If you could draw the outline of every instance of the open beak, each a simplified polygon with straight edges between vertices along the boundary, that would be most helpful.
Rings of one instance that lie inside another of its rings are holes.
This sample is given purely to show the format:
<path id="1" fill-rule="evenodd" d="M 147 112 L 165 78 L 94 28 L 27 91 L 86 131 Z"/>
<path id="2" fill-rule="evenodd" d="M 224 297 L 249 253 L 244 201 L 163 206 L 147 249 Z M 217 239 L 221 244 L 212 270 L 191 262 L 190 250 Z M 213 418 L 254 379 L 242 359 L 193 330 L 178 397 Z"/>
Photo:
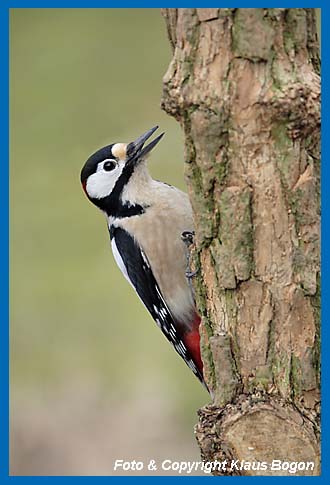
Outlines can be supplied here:
<path id="1" fill-rule="evenodd" d="M 155 147 L 162 137 L 163 137 L 164 133 L 162 133 L 157 137 L 150 143 L 144 147 L 145 142 L 147 141 L 158 128 L 158 126 L 155 126 L 136 139 L 136 140 L 128 144 L 126 151 L 127 156 L 127 160 L 134 160 L 135 163 L 145 158 L 148 153 Z"/>

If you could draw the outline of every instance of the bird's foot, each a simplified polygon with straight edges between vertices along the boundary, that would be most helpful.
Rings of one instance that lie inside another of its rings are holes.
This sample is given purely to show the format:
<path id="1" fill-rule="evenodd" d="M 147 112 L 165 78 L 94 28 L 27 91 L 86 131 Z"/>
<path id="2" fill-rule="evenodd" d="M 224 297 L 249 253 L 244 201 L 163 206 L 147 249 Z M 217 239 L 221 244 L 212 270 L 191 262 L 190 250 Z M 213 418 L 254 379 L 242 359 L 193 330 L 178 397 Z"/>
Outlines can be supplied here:
<path id="1" fill-rule="evenodd" d="M 198 272 L 197 270 L 193 271 L 186 271 L 185 274 L 188 279 L 192 279 Z"/>
<path id="2" fill-rule="evenodd" d="M 193 231 L 185 231 L 181 234 L 181 238 L 188 250 L 192 244 L 193 245 L 195 232 Z M 198 272 L 198 270 L 191 271 L 190 263 L 191 261 L 191 257 L 189 252 L 189 250 L 188 252 L 187 257 L 187 266 L 185 274 L 190 283 L 190 281 Z"/>
<path id="3" fill-rule="evenodd" d="M 182 231 L 181 238 L 182 240 L 187 247 L 188 248 L 192 245 L 194 241 L 194 237 L 195 233 L 194 231 L 184 231 L 183 233 Z"/>

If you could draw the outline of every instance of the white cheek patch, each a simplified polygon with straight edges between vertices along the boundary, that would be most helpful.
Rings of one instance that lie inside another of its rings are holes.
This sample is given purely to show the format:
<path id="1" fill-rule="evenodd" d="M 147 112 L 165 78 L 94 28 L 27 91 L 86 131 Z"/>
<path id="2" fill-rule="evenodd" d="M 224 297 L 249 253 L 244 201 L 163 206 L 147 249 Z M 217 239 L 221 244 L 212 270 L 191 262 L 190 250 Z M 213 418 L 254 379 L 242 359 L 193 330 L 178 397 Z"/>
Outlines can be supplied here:
<path id="1" fill-rule="evenodd" d="M 88 195 L 92 198 L 100 199 L 109 195 L 110 195 L 118 179 L 122 172 L 123 166 L 121 163 L 119 166 L 111 172 L 107 172 L 103 170 L 100 170 L 90 176 L 87 181 L 86 188 Z"/>
<path id="2" fill-rule="evenodd" d="M 125 160 L 126 158 L 126 152 L 127 144 L 121 143 L 116 143 L 112 148 L 112 154 L 120 160 Z"/>

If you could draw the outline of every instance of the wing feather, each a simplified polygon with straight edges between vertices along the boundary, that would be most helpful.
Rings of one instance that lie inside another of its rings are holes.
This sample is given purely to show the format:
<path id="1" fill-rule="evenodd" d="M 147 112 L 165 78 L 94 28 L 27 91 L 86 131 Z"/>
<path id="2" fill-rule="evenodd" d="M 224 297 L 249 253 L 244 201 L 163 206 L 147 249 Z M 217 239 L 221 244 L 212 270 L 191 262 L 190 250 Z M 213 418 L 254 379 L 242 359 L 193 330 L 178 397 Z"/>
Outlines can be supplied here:
<path id="1" fill-rule="evenodd" d="M 147 257 L 143 251 L 128 232 L 119 227 L 111 227 L 110 232 L 112 249 L 116 262 L 126 278 L 131 284 L 156 323 L 169 341 L 185 362 L 204 385 L 203 376 L 201 366 L 195 360 L 184 342 L 185 336 L 183 331 L 173 317 L 163 297 L 153 273 Z"/>

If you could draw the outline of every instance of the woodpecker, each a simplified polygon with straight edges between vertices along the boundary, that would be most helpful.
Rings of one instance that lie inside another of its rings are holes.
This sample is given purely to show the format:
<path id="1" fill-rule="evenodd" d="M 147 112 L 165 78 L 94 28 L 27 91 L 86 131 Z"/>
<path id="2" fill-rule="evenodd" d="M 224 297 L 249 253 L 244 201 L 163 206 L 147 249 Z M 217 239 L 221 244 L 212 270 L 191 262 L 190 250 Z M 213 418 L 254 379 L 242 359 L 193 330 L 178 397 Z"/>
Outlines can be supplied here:
<path id="1" fill-rule="evenodd" d="M 191 276 L 187 271 L 188 250 L 183 237 L 193 233 L 192 209 L 187 194 L 173 186 L 153 179 L 149 174 L 146 162 L 147 157 L 164 135 L 164 132 L 145 146 L 146 142 L 159 127 L 155 126 L 130 143 L 116 143 L 103 147 L 90 156 L 81 170 L 81 183 L 87 198 L 104 213 L 107 221 L 113 255 L 122 273 L 132 286 L 162 332 L 185 362 L 207 389 L 203 376 L 203 365 L 201 360 L 199 327 L 201 319 L 196 310 L 193 292 L 188 280 Z"/>

